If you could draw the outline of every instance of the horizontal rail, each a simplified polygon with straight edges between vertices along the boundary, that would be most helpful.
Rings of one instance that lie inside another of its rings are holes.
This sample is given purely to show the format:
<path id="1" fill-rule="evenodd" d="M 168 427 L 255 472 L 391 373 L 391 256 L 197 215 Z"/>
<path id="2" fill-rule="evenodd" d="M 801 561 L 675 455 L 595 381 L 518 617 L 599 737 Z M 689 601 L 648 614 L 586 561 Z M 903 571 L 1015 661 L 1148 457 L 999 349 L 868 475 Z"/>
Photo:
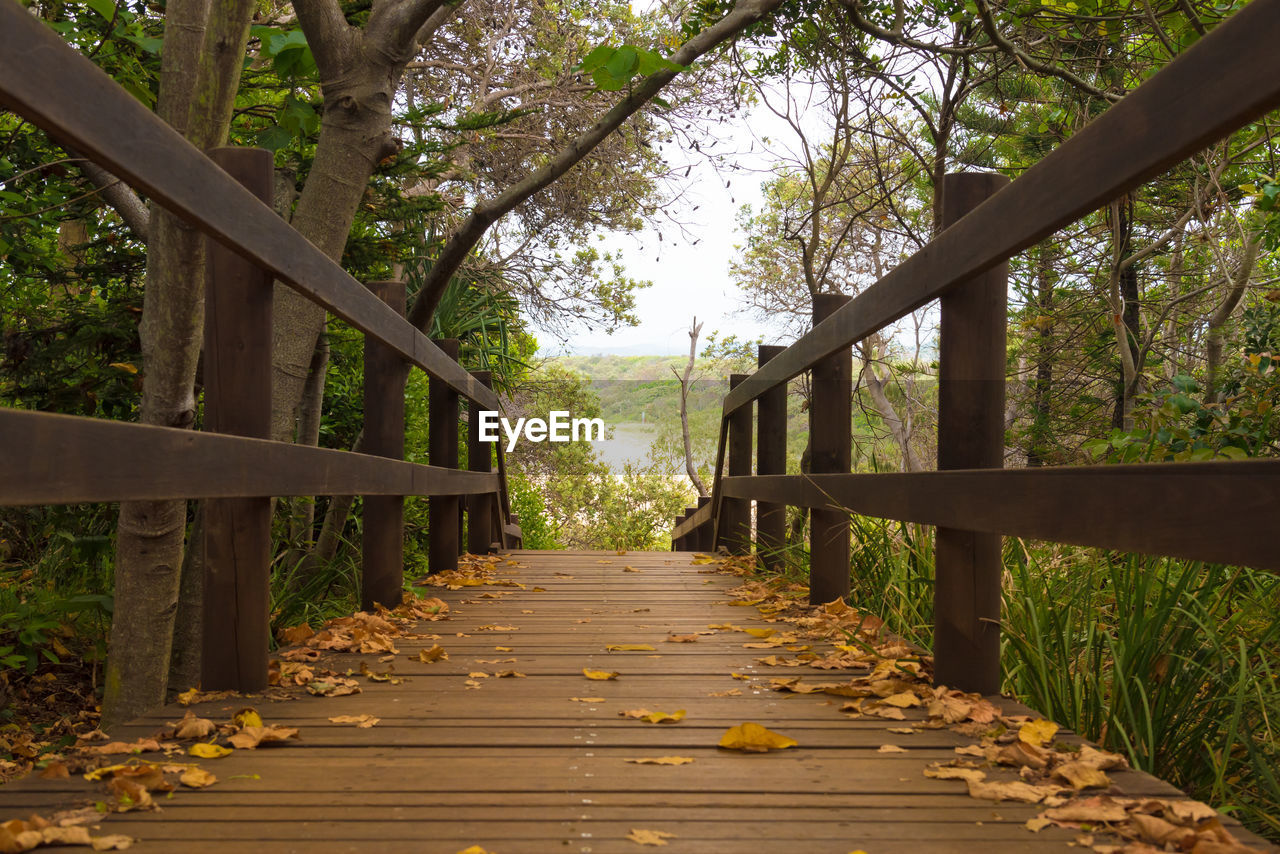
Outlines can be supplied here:
<path id="1" fill-rule="evenodd" d="M 499 475 L 443 468 L 350 452 L 233 436 L 49 413 L 0 409 L 0 501 L 0 505 L 71 504 L 131 500 L 306 495 L 468 495 L 498 492 Z"/>
<path id="2" fill-rule="evenodd" d="M 722 478 L 722 489 L 727 497 L 763 499 L 798 506 L 844 509 L 855 513 L 973 531 L 1024 537 L 1103 548 L 1164 555 L 1280 571 L 1280 542 L 1271 535 L 1280 501 L 1280 460 L 1246 460 L 1219 462 L 1086 466 L 1021 469 L 956 470 L 916 473 L 742 476 Z"/>
<path id="3" fill-rule="evenodd" d="M 425 335 L 393 311 L 177 132 L 15 1 L 0 3 L 0 103 L 112 172 L 243 257 L 269 271 L 293 289 L 366 334 L 376 338 L 465 397 L 491 409 L 500 409 L 498 397 L 442 352 Z"/>
<path id="4" fill-rule="evenodd" d="M 798 375 L 828 355 L 861 340 L 977 274 L 1005 260 L 1280 105 L 1280 75 L 1275 73 L 1275 45 L 1280 44 L 1280 0 L 1254 0 L 992 197 L 755 372 L 725 397 L 723 411 L 725 417 L 774 387 Z"/>
<path id="5" fill-rule="evenodd" d="M 705 524 L 711 522 L 713 506 L 710 502 L 700 507 L 686 519 L 676 526 L 672 534 L 673 539 L 685 536 Z"/>

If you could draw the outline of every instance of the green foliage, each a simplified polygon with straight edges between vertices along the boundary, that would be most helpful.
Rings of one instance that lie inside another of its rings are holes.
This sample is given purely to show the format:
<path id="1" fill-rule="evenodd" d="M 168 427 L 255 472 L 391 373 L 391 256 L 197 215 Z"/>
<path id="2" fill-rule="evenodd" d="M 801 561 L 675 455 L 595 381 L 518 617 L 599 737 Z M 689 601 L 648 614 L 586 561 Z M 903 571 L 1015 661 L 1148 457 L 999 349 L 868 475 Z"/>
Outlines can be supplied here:
<path id="1" fill-rule="evenodd" d="M 511 511 L 519 516 L 519 523 L 523 536 L 523 546 L 527 549 L 558 549 L 563 547 L 555 538 L 541 493 L 522 475 L 514 474 L 508 477 Z"/>
<path id="2" fill-rule="evenodd" d="M 686 66 L 675 63 L 650 50 L 627 44 L 615 47 L 603 43 L 590 51 L 577 69 L 590 75 L 597 88 L 606 91 L 617 91 L 627 87 L 635 77 L 647 77 L 661 71 L 679 72 L 685 70 Z"/>

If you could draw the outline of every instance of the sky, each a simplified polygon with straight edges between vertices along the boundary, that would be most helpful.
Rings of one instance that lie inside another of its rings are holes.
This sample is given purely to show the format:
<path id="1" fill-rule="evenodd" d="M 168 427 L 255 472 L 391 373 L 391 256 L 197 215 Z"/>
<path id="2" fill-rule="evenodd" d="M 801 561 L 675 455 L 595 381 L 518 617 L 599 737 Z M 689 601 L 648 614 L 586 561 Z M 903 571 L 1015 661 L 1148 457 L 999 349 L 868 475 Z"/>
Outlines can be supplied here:
<path id="1" fill-rule="evenodd" d="M 760 175 L 738 172 L 721 177 L 701 158 L 688 161 L 693 165 L 684 197 L 674 204 L 673 213 L 685 225 L 684 231 L 663 219 L 634 234 L 609 233 L 597 246 L 620 254 L 629 277 L 652 282 L 652 286 L 638 291 L 635 312 L 640 324 L 611 333 L 578 331 L 565 344 L 543 330 L 534 329 L 545 355 L 574 354 L 668 355 L 688 352 L 688 331 L 694 316 L 704 323 L 701 342 L 713 330 L 750 339 L 763 335 L 768 343 L 779 335 L 743 311 L 745 298 L 729 277 L 729 264 L 743 238 L 735 224 L 740 205 L 760 203 Z M 745 127 L 737 126 L 726 134 L 731 143 L 750 139 Z"/>

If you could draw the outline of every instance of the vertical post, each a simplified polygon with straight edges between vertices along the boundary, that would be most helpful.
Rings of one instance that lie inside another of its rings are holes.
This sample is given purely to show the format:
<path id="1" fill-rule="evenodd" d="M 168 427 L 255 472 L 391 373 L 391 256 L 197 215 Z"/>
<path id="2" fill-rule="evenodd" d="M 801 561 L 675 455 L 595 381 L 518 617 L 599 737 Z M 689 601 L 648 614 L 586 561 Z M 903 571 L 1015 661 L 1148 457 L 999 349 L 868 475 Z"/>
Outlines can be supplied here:
<path id="1" fill-rule="evenodd" d="M 750 476 L 752 472 L 752 460 L 753 404 L 747 404 L 728 417 L 728 428 L 726 465 L 728 476 Z M 751 500 L 743 498 L 723 498 L 721 506 L 721 518 L 718 541 L 726 546 L 731 554 L 748 554 L 751 548 Z M 730 391 L 747 379 L 747 374 L 731 374 L 730 379 Z"/>
<path id="2" fill-rule="evenodd" d="M 810 428 L 811 444 L 811 472 L 816 473 L 850 473 L 851 464 L 852 349 L 845 347 L 813 365 L 811 376 Z M 850 589 L 850 519 L 845 511 L 814 507 L 811 514 L 810 565 L 810 604 L 819 604 L 847 597 Z M 851 300 L 847 295 L 825 293 L 814 296 L 814 327 Z"/>
<path id="3" fill-rule="evenodd" d="M 400 604 L 403 587 L 404 541 L 404 496 L 364 495 L 362 547 L 362 609 L 372 610 L 378 603 L 392 609 Z M 395 351 L 367 335 L 364 344 L 364 453 L 403 460 L 405 432 L 405 388 L 408 366 Z M 373 281 L 366 285 L 371 291 L 402 317 L 406 310 L 406 288 L 402 281 Z"/>
<path id="4" fill-rule="evenodd" d="M 429 381 L 428 417 L 429 421 L 429 465 L 449 468 L 459 468 L 458 426 L 459 410 L 459 395 L 443 382 L 433 377 Z M 458 495 L 437 495 L 429 497 L 429 541 L 428 566 L 431 573 L 456 569 L 458 563 L 460 499 Z M 459 342 L 455 339 L 442 339 L 434 342 L 450 358 L 457 360 L 459 352 Z"/>
<path id="5" fill-rule="evenodd" d="M 1008 263 L 1004 263 L 963 283 L 942 296 L 940 303 L 938 469 L 997 468 L 1003 467 Z M 1001 536 L 939 527 L 936 532 L 935 626 L 934 630 L 935 683 L 989 695 L 1000 690 Z M 1008 183 L 1008 178 L 995 174 L 970 173 L 945 175 L 943 187 L 942 228 L 948 227 Z"/>
<path id="6" fill-rule="evenodd" d="M 757 416 L 758 426 L 756 470 L 758 475 L 785 475 L 787 428 L 787 385 L 783 383 L 757 398 Z M 756 501 L 756 551 L 767 571 L 780 571 L 783 562 L 781 550 L 785 539 L 785 504 L 766 501 Z M 758 345 L 758 366 L 762 366 L 786 349 L 782 346 Z"/>
<path id="7" fill-rule="evenodd" d="M 201 686 L 206 690 L 258 691 L 267 686 L 269 622 L 270 496 L 208 499 L 204 504 L 202 655 Z M 256 438 L 270 438 L 272 310 L 272 276 L 214 241 L 206 240 L 206 300 L 204 357 L 204 430 Z M 273 153 L 262 148 L 212 148 L 210 158 L 269 206 L 273 201 Z"/>
<path id="8" fill-rule="evenodd" d="M 493 543 L 493 516 L 494 494 L 475 494 L 467 498 L 468 528 L 468 550 L 474 554 L 485 554 L 489 552 Z M 468 436 L 468 466 L 471 471 L 490 473 L 492 469 L 493 443 L 480 441 L 480 414 L 482 410 L 478 403 L 472 402 L 470 406 Z M 492 388 L 492 375 L 490 371 L 473 371 L 473 376 L 486 388 Z"/>
<path id="9" fill-rule="evenodd" d="M 691 534 L 689 545 L 690 550 L 702 552 L 712 552 L 713 546 L 714 520 L 708 520 Z M 711 498 L 707 496 L 699 496 L 697 503 L 699 510 L 711 502 Z"/>
<path id="10" fill-rule="evenodd" d="M 673 538 L 673 551 L 684 551 L 688 550 L 688 535 Z M 675 517 L 675 527 L 678 527 L 690 516 L 687 509 Z"/>

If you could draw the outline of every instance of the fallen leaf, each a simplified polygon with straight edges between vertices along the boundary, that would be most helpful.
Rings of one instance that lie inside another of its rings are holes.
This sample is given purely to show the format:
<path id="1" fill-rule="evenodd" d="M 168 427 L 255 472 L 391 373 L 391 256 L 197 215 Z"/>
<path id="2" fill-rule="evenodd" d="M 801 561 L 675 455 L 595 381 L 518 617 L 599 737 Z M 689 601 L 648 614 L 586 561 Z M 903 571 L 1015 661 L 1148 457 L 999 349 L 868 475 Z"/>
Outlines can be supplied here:
<path id="1" fill-rule="evenodd" d="M 890 744 L 884 744 L 879 747 L 877 751 L 879 753 L 907 753 L 907 750 L 898 746 Z"/>
<path id="2" fill-rule="evenodd" d="M 1175 850 L 1186 850 L 1195 845 L 1197 834 L 1192 828 L 1180 827 L 1158 817 L 1137 812 L 1129 813 L 1129 819 L 1145 841 L 1161 846 L 1173 845 Z"/>
<path id="3" fill-rule="evenodd" d="M 1037 747 L 1042 747 L 1051 742 L 1060 728 L 1057 724 L 1044 719 L 1036 719 L 1021 726 L 1018 732 L 1018 739 Z"/>
<path id="4" fill-rule="evenodd" d="M 518 627 L 507 625 L 496 625 L 490 624 L 477 627 L 474 631 L 508 632 L 514 631 L 518 631 Z"/>
<path id="5" fill-rule="evenodd" d="M 230 748 L 211 743 L 198 743 L 189 748 L 188 753 L 199 758 L 210 759 L 220 758 L 229 755 L 233 752 Z"/>
<path id="6" fill-rule="evenodd" d="M 731 672 L 730 677 L 736 680 L 746 681 L 752 678 L 748 675 L 737 673 Z"/>
<path id="7" fill-rule="evenodd" d="M 1041 815 L 1054 821 L 1099 823 L 1124 821 L 1129 817 L 1124 805 L 1104 795 L 1070 801 L 1066 804 L 1045 810 Z"/>
<path id="8" fill-rule="evenodd" d="M 665 846 L 669 844 L 664 840 L 671 838 L 675 838 L 675 834 L 662 831 L 632 828 L 629 833 L 625 838 L 636 843 L 641 845 L 660 846 Z"/>
<path id="9" fill-rule="evenodd" d="M 1022 781 L 1010 781 L 1004 782 L 971 780 L 967 780 L 970 797 L 993 800 L 1012 800 L 1030 803 L 1037 803 L 1058 793 L 1060 786 L 1035 786 Z"/>
<path id="10" fill-rule="evenodd" d="M 623 572 L 634 573 L 640 573 L 643 571 L 631 566 L 624 566 Z"/>
<path id="11" fill-rule="evenodd" d="M 216 724 L 211 720 L 198 717 L 193 711 L 188 710 L 182 719 L 173 725 L 174 729 L 173 736 L 178 739 L 203 738 L 215 732 L 217 728 Z"/>
<path id="12" fill-rule="evenodd" d="M 154 739 L 140 739 L 134 742 L 109 742 L 102 745 L 80 748 L 81 752 L 90 755 L 108 755 L 129 754 L 161 750 L 161 745 Z"/>
<path id="13" fill-rule="evenodd" d="M 526 678 L 526 674 L 512 670 L 502 670 L 504 671 L 499 671 L 494 674 L 496 678 Z"/>
<path id="14" fill-rule="evenodd" d="M 1052 772 L 1052 777 L 1062 780 L 1076 790 L 1081 790 L 1087 788 L 1104 788 L 1111 785 L 1111 781 L 1105 772 L 1083 762 L 1077 761 L 1069 761 L 1056 766 Z"/>
<path id="15" fill-rule="evenodd" d="M 585 703 L 601 703 L 606 701 L 606 698 L 590 697 L 571 697 L 569 701 Z"/>
<path id="16" fill-rule="evenodd" d="M 935 779 L 946 780 L 951 780 L 955 779 L 980 782 L 986 779 L 986 773 L 979 769 L 962 765 L 955 765 L 948 763 L 932 763 L 923 770 L 924 776 Z"/>
<path id="17" fill-rule="evenodd" d="M 94 851 L 124 850 L 128 848 L 136 841 L 134 838 L 121 834 L 109 834 L 90 838 L 90 844 Z"/>
<path id="18" fill-rule="evenodd" d="M 655 651 L 655 647 L 648 644 L 611 644 L 606 646 L 606 650 L 610 652 L 619 651 Z"/>
<path id="19" fill-rule="evenodd" d="M 637 719 L 652 723 L 673 723 L 678 722 L 684 718 L 686 712 L 682 709 L 670 714 L 659 712 L 652 712 L 647 709 L 634 709 L 618 712 L 619 716 Z"/>
<path id="20" fill-rule="evenodd" d="M 652 757 L 627 759 L 623 761 L 630 763 L 639 764 L 672 766 L 688 764 L 693 762 L 694 758 L 675 756 L 663 756 L 661 757 Z"/>
<path id="21" fill-rule="evenodd" d="M 741 690 L 736 688 L 726 690 L 713 692 L 709 692 L 707 696 L 715 698 L 722 698 L 734 696 L 741 696 L 742 694 Z"/>
<path id="22" fill-rule="evenodd" d="M 310 625 L 305 623 L 281 629 L 277 634 L 280 641 L 284 644 L 291 645 L 300 643 L 312 637 L 316 634 Z"/>
<path id="23" fill-rule="evenodd" d="M 593 670 L 584 668 L 582 672 L 587 679 L 599 681 L 611 680 L 615 680 L 621 673 L 614 671 Z"/>
<path id="24" fill-rule="evenodd" d="M 355 680 L 342 677 L 329 677 L 312 681 L 306 684 L 306 690 L 313 695 L 331 697 L 361 693 L 361 689 Z"/>
<path id="25" fill-rule="evenodd" d="M 514 651 L 514 648 L 506 646 L 495 646 L 494 649 L 499 652 L 510 652 Z"/>
<path id="26" fill-rule="evenodd" d="M 371 728 L 380 722 L 381 719 L 369 714 L 361 714 L 359 715 L 344 715 L 329 717 L 328 720 L 333 723 L 342 724 L 356 724 L 358 728 Z"/>
<path id="27" fill-rule="evenodd" d="M 889 727 L 886 731 L 897 734 L 916 734 L 920 731 L 912 727 Z"/>
<path id="28" fill-rule="evenodd" d="M 38 776 L 43 779 L 69 779 L 70 773 L 68 766 L 64 763 L 60 761 L 53 761 L 48 763 Z"/>
<path id="29" fill-rule="evenodd" d="M 491 852 L 479 845 L 473 845 L 456 853 L 458 854 L 496 854 L 496 852 Z"/>
<path id="30" fill-rule="evenodd" d="M 761 725 L 751 722 L 745 722 L 730 728 L 724 733 L 719 742 L 720 747 L 747 752 L 766 752 L 772 749 L 782 749 L 798 746 L 798 741 L 772 731 Z"/>
<path id="31" fill-rule="evenodd" d="M 115 777 L 107 782 L 107 788 L 114 801 L 114 812 L 124 812 L 154 809 L 155 805 L 151 795 L 147 788 L 132 780 L 121 777 Z"/>
<path id="32" fill-rule="evenodd" d="M 1052 824 L 1052 823 L 1049 819 L 1042 817 L 1037 817 L 1026 821 L 1024 825 L 1030 831 L 1038 833 L 1039 831 Z"/>
<path id="33" fill-rule="evenodd" d="M 205 788 L 217 782 L 217 777 L 201 768 L 197 767 L 190 767 L 183 771 L 179 779 L 181 784 L 191 788 Z"/>
<path id="34" fill-rule="evenodd" d="M 449 656 L 442 646 L 435 644 L 430 648 L 425 650 L 420 650 L 416 659 L 423 663 L 433 663 L 440 660 L 447 660 Z"/>
<path id="35" fill-rule="evenodd" d="M 768 638 L 775 634 L 776 634 L 776 629 L 766 628 L 745 628 L 740 630 L 757 638 Z"/>
<path id="36" fill-rule="evenodd" d="M 670 643 L 691 643 L 699 641 L 697 633 L 679 635 L 677 634 L 668 634 L 665 640 Z"/>
<path id="37" fill-rule="evenodd" d="M 915 707 L 921 705 L 921 700 L 915 694 L 907 691 L 892 694 L 881 699 L 879 702 L 885 705 L 903 709 Z"/>
<path id="38" fill-rule="evenodd" d="M 278 726 L 248 726 L 228 738 L 229 743 L 238 749 L 256 749 L 260 744 L 285 741 L 285 740 L 298 738 L 298 729 Z"/>
<path id="39" fill-rule="evenodd" d="M 232 722 L 235 726 L 243 728 L 248 727 L 260 727 L 264 726 L 264 722 L 258 712 L 249 706 L 238 711 L 233 717 Z"/>

